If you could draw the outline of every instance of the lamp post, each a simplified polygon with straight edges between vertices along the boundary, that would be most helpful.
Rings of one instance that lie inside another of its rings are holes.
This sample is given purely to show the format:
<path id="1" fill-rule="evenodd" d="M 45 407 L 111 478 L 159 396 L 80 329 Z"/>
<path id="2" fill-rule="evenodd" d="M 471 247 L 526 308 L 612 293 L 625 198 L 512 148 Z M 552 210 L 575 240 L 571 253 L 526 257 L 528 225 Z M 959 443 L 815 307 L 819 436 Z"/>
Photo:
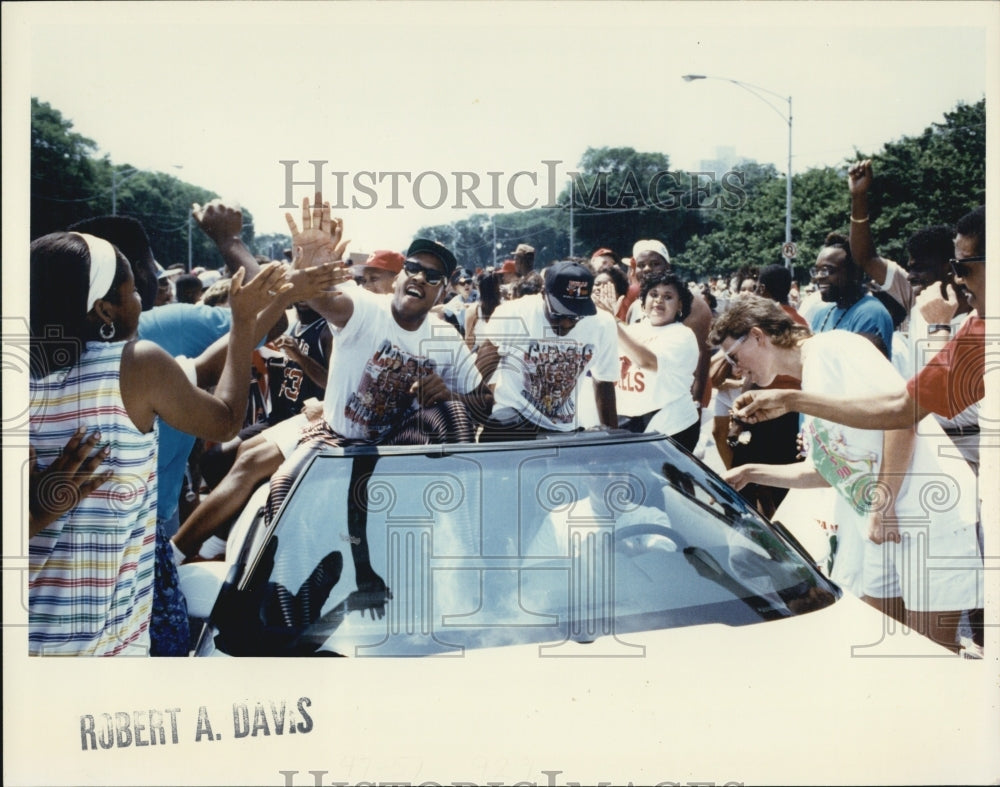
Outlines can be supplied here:
<path id="1" fill-rule="evenodd" d="M 766 88 L 727 77 L 693 74 L 686 74 L 681 77 L 686 82 L 705 79 L 715 79 L 729 82 L 746 90 L 772 108 L 788 126 L 788 155 L 786 180 L 785 250 L 790 250 L 792 241 L 791 226 L 792 194 L 792 99 L 790 95 L 786 97 Z M 787 117 L 780 109 L 761 93 L 765 93 L 787 102 Z M 791 257 L 786 255 L 785 260 L 786 267 L 791 267 Z"/>
<path id="2" fill-rule="evenodd" d="M 119 183 L 136 174 L 140 171 L 136 168 L 132 168 L 123 175 L 117 170 L 112 170 L 112 216 L 117 215 L 117 188 Z"/>

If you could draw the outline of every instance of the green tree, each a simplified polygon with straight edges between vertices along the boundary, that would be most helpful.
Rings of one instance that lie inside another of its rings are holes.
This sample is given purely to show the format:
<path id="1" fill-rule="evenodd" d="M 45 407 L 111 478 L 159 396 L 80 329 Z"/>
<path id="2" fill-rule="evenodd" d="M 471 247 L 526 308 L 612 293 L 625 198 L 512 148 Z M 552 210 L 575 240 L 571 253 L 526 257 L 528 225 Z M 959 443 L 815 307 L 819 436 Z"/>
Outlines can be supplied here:
<path id="1" fill-rule="evenodd" d="M 125 164 L 114 165 L 108 157 L 95 158 L 97 143 L 73 131 L 73 123 L 46 102 L 31 98 L 31 238 L 62 229 L 81 219 L 114 213 L 135 217 L 144 225 L 157 259 L 165 266 L 177 263 L 198 267 L 219 268 L 223 262 L 213 244 L 189 219 L 192 203 L 204 203 L 214 198 L 213 192 L 163 173 L 147 171 Z M 243 238 L 249 247 L 254 248 L 253 216 L 245 209 Z"/>
<path id="2" fill-rule="evenodd" d="M 872 229 L 881 254 L 905 262 L 905 241 L 916 229 L 933 224 L 949 224 L 985 200 L 985 99 L 973 105 L 960 104 L 944 116 L 944 123 L 934 123 L 919 135 L 890 142 L 877 154 L 858 152 L 855 159 L 873 158 L 875 177 L 870 198 Z M 772 171 L 770 177 L 762 168 L 752 180 L 745 201 L 735 210 L 717 212 L 708 232 L 692 238 L 676 256 L 679 263 L 700 274 L 711 272 L 728 273 L 747 265 L 756 267 L 777 262 L 784 235 L 784 181 Z M 793 177 L 793 238 L 799 247 L 795 267 L 797 277 L 803 282 L 828 232 L 846 232 L 849 203 L 845 171 L 851 162 L 846 160 L 838 167 L 812 168 Z"/>
<path id="3" fill-rule="evenodd" d="M 922 227 L 935 224 L 952 224 L 965 213 L 985 202 L 986 126 L 985 103 L 984 99 L 972 105 L 960 103 L 950 112 L 945 113 L 943 123 L 934 123 L 916 137 L 906 137 L 886 144 L 880 153 L 870 154 L 859 152 L 857 158 L 872 158 L 875 175 L 870 195 L 872 230 L 881 253 L 901 261 L 906 261 L 905 242 L 912 233 Z"/>
<path id="4" fill-rule="evenodd" d="M 605 245 L 627 256 L 635 239 L 660 238 L 669 248 L 674 266 L 690 276 L 724 273 L 781 262 L 781 247 L 785 239 L 786 184 L 774 167 L 745 160 L 730 173 L 713 177 L 669 169 L 669 157 L 661 153 L 642 153 L 629 148 L 591 148 L 582 156 L 575 181 L 558 196 L 559 207 L 495 215 L 492 220 L 480 214 L 457 223 L 421 231 L 441 240 L 480 265 L 492 264 L 494 224 L 502 260 L 519 241 L 535 245 L 537 266 L 569 254 L 570 202 L 572 198 L 573 252 L 584 256 Z M 971 105 L 961 103 L 918 135 L 888 142 L 878 154 L 857 153 L 857 158 L 874 158 L 875 178 L 870 201 L 872 228 L 881 253 L 905 261 L 905 241 L 919 227 L 952 222 L 985 200 L 985 99 Z M 799 251 L 794 267 L 798 279 L 803 282 L 828 232 L 848 230 L 847 160 L 834 167 L 812 168 L 793 177 L 792 232 Z"/>
<path id="5" fill-rule="evenodd" d="M 284 249 L 291 249 L 291 236 L 281 233 L 268 233 L 261 235 L 255 235 L 253 239 L 253 244 L 249 247 L 256 254 L 262 255 L 274 260 L 285 260 L 284 253 Z"/>
<path id="6" fill-rule="evenodd" d="M 687 242 L 674 256 L 675 265 L 690 275 L 701 277 L 717 272 L 730 272 L 745 267 L 760 267 L 777 261 L 784 238 L 786 200 L 784 182 L 773 167 L 744 159 L 717 186 L 719 199 L 715 209 L 704 212 L 700 231 L 693 232 Z"/>
<path id="7" fill-rule="evenodd" d="M 73 123 L 47 103 L 31 98 L 31 154 L 30 233 L 33 238 L 61 229 L 76 221 L 93 215 L 94 205 L 102 196 L 100 186 L 95 183 L 95 164 L 93 156 L 97 149 L 97 143 L 73 131 Z"/>
<path id="8" fill-rule="evenodd" d="M 97 183 L 107 183 L 107 190 L 97 213 L 112 213 L 111 186 L 112 178 L 116 178 L 115 205 L 117 215 L 134 217 L 144 225 L 157 260 L 165 267 L 178 263 L 188 266 L 190 241 L 190 267 L 218 268 L 222 261 L 214 245 L 189 218 L 193 202 L 206 203 L 216 196 L 211 191 L 187 183 L 171 175 L 141 170 L 127 165 L 113 167 L 103 161 L 104 166 L 98 167 Z M 252 218 L 244 212 L 244 241 L 252 243 Z"/>

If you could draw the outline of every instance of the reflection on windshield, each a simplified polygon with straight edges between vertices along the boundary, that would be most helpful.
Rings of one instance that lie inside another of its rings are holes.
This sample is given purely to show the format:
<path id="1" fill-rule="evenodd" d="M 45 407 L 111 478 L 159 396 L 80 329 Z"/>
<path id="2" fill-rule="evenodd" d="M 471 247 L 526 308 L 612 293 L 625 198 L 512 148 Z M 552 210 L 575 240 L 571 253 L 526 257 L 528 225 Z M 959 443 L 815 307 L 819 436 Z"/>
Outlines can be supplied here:
<path id="1" fill-rule="evenodd" d="M 270 537 L 271 555 L 258 561 L 227 615 L 217 614 L 218 642 L 229 652 L 387 656 L 461 653 L 463 649 L 534 642 L 553 649 L 568 641 L 596 642 L 606 651 L 628 654 L 638 649 L 628 635 L 637 631 L 713 622 L 737 626 L 799 614 L 831 604 L 837 592 L 736 493 L 664 439 L 620 445 L 537 446 L 530 449 L 461 453 L 431 457 L 417 454 L 319 457 L 300 481 Z M 235 631 L 249 628 L 266 641 L 254 646 Z"/>

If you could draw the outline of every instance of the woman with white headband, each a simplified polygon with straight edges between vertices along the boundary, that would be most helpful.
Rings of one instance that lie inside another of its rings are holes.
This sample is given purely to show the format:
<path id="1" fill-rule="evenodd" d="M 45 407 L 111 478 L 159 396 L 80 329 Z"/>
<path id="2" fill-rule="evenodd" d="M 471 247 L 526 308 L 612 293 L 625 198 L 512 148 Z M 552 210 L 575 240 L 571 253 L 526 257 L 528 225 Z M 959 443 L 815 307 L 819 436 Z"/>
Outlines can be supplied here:
<path id="1" fill-rule="evenodd" d="M 58 467 L 60 453 L 88 431 L 99 432 L 101 465 L 85 464 L 102 485 L 81 496 L 77 476 L 70 472 L 36 473 L 29 500 L 29 652 L 33 655 L 146 655 L 152 594 L 156 513 L 156 421 L 161 418 L 182 431 L 220 442 L 232 438 L 242 424 L 246 398 L 246 382 L 257 312 L 287 287 L 284 265 L 268 265 L 245 286 L 242 270 L 233 277 L 230 293 L 233 320 L 225 368 L 213 395 L 195 387 L 175 360 L 153 343 L 134 340 L 142 305 L 128 260 L 106 240 L 80 233 L 54 233 L 33 241 L 30 256 L 31 448 L 38 468 Z M 66 494 L 77 503 L 67 511 Z"/>

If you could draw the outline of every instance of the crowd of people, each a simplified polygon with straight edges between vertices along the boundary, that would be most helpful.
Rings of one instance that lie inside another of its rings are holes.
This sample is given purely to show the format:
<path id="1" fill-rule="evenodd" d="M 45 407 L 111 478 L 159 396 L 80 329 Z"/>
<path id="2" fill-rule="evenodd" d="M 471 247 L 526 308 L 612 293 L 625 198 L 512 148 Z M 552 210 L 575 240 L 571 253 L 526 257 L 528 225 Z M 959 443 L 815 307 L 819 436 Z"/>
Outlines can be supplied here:
<path id="1" fill-rule="evenodd" d="M 31 468 L 29 488 L 29 650 L 35 655 L 186 655 L 192 646 L 177 566 L 225 556 L 228 529 L 255 489 L 269 483 L 266 517 L 275 517 L 296 478 L 315 453 L 329 446 L 519 440 L 589 428 L 660 432 L 694 453 L 701 433 L 702 411 L 713 404 L 713 434 L 728 482 L 764 514 L 772 516 L 789 488 L 829 488 L 825 518 L 840 536 L 829 567 L 833 578 L 869 603 L 955 651 L 982 651 L 982 531 L 977 490 L 979 401 L 984 397 L 985 211 L 978 207 L 951 227 L 926 228 L 910 238 L 908 266 L 878 256 L 870 231 L 867 200 L 873 170 L 867 160 L 849 168 L 849 233 L 828 235 L 802 293 L 784 264 L 712 278 L 703 286 L 679 277 L 661 240 L 638 239 L 625 259 L 609 248 L 535 269 L 535 248 L 521 242 L 503 265 L 471 272 L 441 243 L 417 237 L 403 253 L 380 249 L 351 263 L 342 224 L 319 194 L 287 218 L 292 244 L 283 262 L 255 257 L 241 241 L 241 211 L 218 200 L 192 209 L 193 220 L 215 244 L 226 268 L 191 272 L 160 266 L 140 223 L 126 217 L 100 217 L 37 239 L 31 245 Z M 926 511 L 919 487 L 929 475 L 942 479 L 953 504 L 945 511 Z M 958 451 L 951 459 L 937 447 L 950 437 Z M 959 620 L 972 632 L 963 641 Z"/>

